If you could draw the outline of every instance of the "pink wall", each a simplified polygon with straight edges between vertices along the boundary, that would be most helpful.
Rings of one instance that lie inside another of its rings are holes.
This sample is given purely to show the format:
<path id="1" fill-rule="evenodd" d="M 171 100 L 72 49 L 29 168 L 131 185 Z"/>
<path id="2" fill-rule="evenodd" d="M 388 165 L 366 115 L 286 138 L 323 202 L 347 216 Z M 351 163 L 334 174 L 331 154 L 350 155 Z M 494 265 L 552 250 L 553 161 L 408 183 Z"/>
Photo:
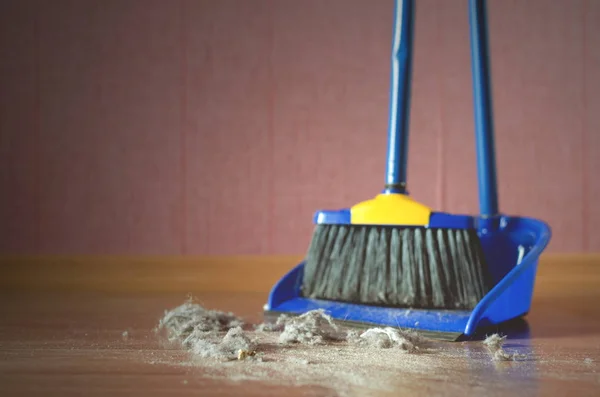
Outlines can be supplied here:
<path id="1" fill-rule="evenodd" d="M 312 214 L 316 209 L 344 207 L 372 196 L 383 188 L 392 0 L 257 0 L 249 1 L 79 0 L 29 1 L 15 0 L 0 2 L 0 253 L 178 254 L 257 254 L 305 252 L 312 229 Z M 593 202 L 600 194 L 600 179 L 592 176 L 600 161 L 600 0 L 492 0 L 489 6 L 501 207 L 507 213 L 541 217 L 554 228 L 553 252 L 600 251 L 600 207 Z M 477 212 L 477 198 L 466 0 L 418 0 L 409 185 L 414 197 L 438 209 L 455 212 Z"/>

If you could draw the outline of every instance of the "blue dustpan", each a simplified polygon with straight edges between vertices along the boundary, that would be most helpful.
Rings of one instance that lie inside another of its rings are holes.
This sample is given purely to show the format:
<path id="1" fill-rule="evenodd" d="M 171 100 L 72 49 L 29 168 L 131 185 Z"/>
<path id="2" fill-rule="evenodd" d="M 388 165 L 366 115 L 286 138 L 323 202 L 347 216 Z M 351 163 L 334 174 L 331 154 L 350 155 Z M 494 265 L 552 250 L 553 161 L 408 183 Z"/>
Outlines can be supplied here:
<path id="1" fill-rule="evenodd" d="M 302 278 L 304 262 L 300 263 L 282 278 L 271 291 L 265 310 L 272 314 L 301 314 L 314 309 L 322 309 L 336 320 L 352 325 L 367 326 L 389 326 L 416 329 L 429 336 L 440 339 L 456 340 L 463 336 L 473 336 L 478 328 L 492 326 L 527 314 L 530 310 L 538 262 L 540 255 L 547 245 L 551 236 L 550 228 L 542 220 L 520 217 L 501 216 L 494 219 L 496 231 L 490 232 L 482 226 L 489 223 L 489 219 L 484 221 L 478 217 L 472 219 L 480 225 L 479 232 L 485 256 L 495 285 L 476 306 L 472 311 L 440 310 L 422 310 L 372 306 L 306 298 L 301 295 Z"/>
<path id="2" fill-rule="evenodd" d="M 375 306 L 307 298 L 303 297 L 301 291 L 304 268 L 304 261 L 287 273 L 273 288 L 265 306 L 267 317 L 282 314 L 298 315 L 311 310 L 322 309 L 336 321 L 364 327 L 375 326 L 387 326 L 416 329 L 429 336 L 442 339 L 453 340 L 474 335 L 478 329 L 496 325 L 523 316 L 530 311 L 539 257 L 550 241 L 551 233 L 549 226 L 541 220 L 523 217 L 500 215 L 498 209 L 489 69 L 487 42 L 487 32 L 484 0 L 469 0 L 469 10 L 475 113 L 475 123 L 480 210 L 480 216 L 466 216 L 437 213 L 433 215 L 439 218 L 459 220 L 477 229 L 493 287 L 478 303 L 473 310 L 430 310 Z M 333 217 L 344 217 L 347 211 L 318 211 L 315 216 L 315 223 L 326 223 Z M 402 6 L 404 10 L 414 10 L 413 0 L 396 0 L 397 21 Z M 399 33 L 400 29 L 396 24 L 395 31 Z"/>

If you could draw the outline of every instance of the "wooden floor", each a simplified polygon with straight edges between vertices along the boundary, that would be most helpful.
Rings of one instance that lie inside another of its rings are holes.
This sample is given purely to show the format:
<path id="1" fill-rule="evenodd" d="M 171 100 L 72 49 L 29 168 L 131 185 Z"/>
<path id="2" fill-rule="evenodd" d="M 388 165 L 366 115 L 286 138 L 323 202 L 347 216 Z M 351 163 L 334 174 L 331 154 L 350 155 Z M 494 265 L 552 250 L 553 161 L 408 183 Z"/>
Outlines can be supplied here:
<path id="1" fill-rule="evenodd" d="M 206 306 L 234 312 L 247 320 L 259 322 L 268 286 L 292 265 L 295 258 L 275 258 L 185 259 L 75 259 L 5 258 L 1 260 L 0 339 L 0 395 L 113 396 L 283 396 L 310 395 L 336 396 L 336 391 L 326 387 L 277 385 L 269 382 L 233 382 L 205 377 L 201 368 L 168 364 L 183 355 L 178 348 L 164 346 L 152 331 L 164 311 L 182 303 L 190 292 Z M 493 363 L 489 360 L 474 360 L 458 366 L 454 360 L 437 369 L 452 374 L 442 383 L 435 374 L 411 378 L 412 374 L 398 373 L 398 389 L 392 392 L 373 392 L 368 395 L 545 395 L 600 396 L 600 257 L 554 257 L 544 258 L 539 269 L 533 306 L 526 323 L 512 333 L 507 344 L 512 350 L 527 354 L 533 358 L 522 362 Z M 452 343 L 452 348 L 467 351 L 481 349 L 481 342 Z M 366 395 L 358 390 L 355 395 Z"/>

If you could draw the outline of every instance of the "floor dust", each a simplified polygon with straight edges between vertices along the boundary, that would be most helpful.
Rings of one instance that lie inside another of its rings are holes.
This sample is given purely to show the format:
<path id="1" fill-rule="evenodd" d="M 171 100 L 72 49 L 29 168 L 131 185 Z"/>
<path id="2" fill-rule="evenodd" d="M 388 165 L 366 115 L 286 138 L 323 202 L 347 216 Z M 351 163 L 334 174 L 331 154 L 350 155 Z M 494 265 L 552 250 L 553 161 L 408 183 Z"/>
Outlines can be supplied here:
<path id="1" fill-rule="evenodd" d="M 417 332 L 396 329 L 391 327 L 387 327 L 385 328 L 371 328 L 361 333 L 354 331 L 350 331 L 347 338 L 348 342 L 363 346 L 381 348 L 398 348 L 404 351 L 411 352 L 419 350 L 419 344 L 424 342 L 424 340 Z"/>
<path id="2" fill-rule="evenodd" d="M 364 331 L 338 328 L 323 311 L 312 311 L 298 317 L 280 317 L 275 324 L 245 324 L 233 314 L 205 309 L 189 300 L 181 306 L 166 312 L 156 330 L 170 341 L 177 343 L 187 351 L 187 358 L 175 365 L 184 365 L 200 369 L 203 376 L 222 378 L 231 381 L 256 381 L 289 385 L 309 385 L 329 388 L 335 396 L 352 396 L 396 390 L 401 387 L 407 390 L 411 389 L 414 379 L 425 378 L 447 382 L 453 375 L 448 369 L 469 366 L 460 344 L 451 344 L 429 340 L 414 331 L 404 331 L 393 328 L 375 328 Z M 480 343 L 481 351 L 471 353 L 470 358 L 492 363 L 488 354 Z M 491 340 L 502 351 L 503 338 Z"/>
<path id="3" fill-rule="evenodd" d="M 488 349 L 492 356 L 492 359 L 496 361 L 515 361 L 520 359 L 524 359 L 527 357 L 521 354 L 513 353 L 509 353 L 504 350 L 503 346 L 506 340 L 506 336 L 501 336 L 498 334 L 494 334 L 487 336 L 483 343 Z"/>
<path id="4" fill-rule="evenodd" d="M 325 314 L 324 309 L 310 311 L 294 318 L 289 318 L 285 317 L 276 321 L 284 324 L 284 328 L 279 337 L 279 342 L 284 344 L 297 343 L 303 343 L 312 345 L 325 343 L 330 341 L 341 340 L 345 340 L 345 337 L 339 337 L 339 329 L 334 323 L 331 317 Z"/>

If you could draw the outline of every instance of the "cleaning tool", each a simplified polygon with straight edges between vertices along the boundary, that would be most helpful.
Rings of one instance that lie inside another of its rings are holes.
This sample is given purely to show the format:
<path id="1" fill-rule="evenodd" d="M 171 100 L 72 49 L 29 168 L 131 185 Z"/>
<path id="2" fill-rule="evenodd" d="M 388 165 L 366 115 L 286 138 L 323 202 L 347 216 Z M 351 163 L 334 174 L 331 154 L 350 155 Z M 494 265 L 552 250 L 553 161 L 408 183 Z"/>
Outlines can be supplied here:
<path id="1" fill-rule="evenodd" d="M 406 174 L 413 36 L 415 0 L 395 0 L 386 179 L 384 190 L 373 199 L 336 211 L 317 211 L 314 218 L 315 231 L 305 259 L 287 274 L 273 287 L 265 307 L 267 318 L 283 314 L 299 315 L 311 310 L 322 309 L 338 322 L 365 327 L 386 326 L 416 329 L 432 337 L 451 340 L 472 336 L 478 328 L 497 324 L 526 314 L 530 308 L 538 260 L 551 238 L 550 228 L 541 220 L 503 215 L 498 210 L 486 14 L 485 0 L 469 0 L 469 13 L 480 212 L 479 216 L 459 215 L 434 211 L 409 197 L 406 185 Z"/>

